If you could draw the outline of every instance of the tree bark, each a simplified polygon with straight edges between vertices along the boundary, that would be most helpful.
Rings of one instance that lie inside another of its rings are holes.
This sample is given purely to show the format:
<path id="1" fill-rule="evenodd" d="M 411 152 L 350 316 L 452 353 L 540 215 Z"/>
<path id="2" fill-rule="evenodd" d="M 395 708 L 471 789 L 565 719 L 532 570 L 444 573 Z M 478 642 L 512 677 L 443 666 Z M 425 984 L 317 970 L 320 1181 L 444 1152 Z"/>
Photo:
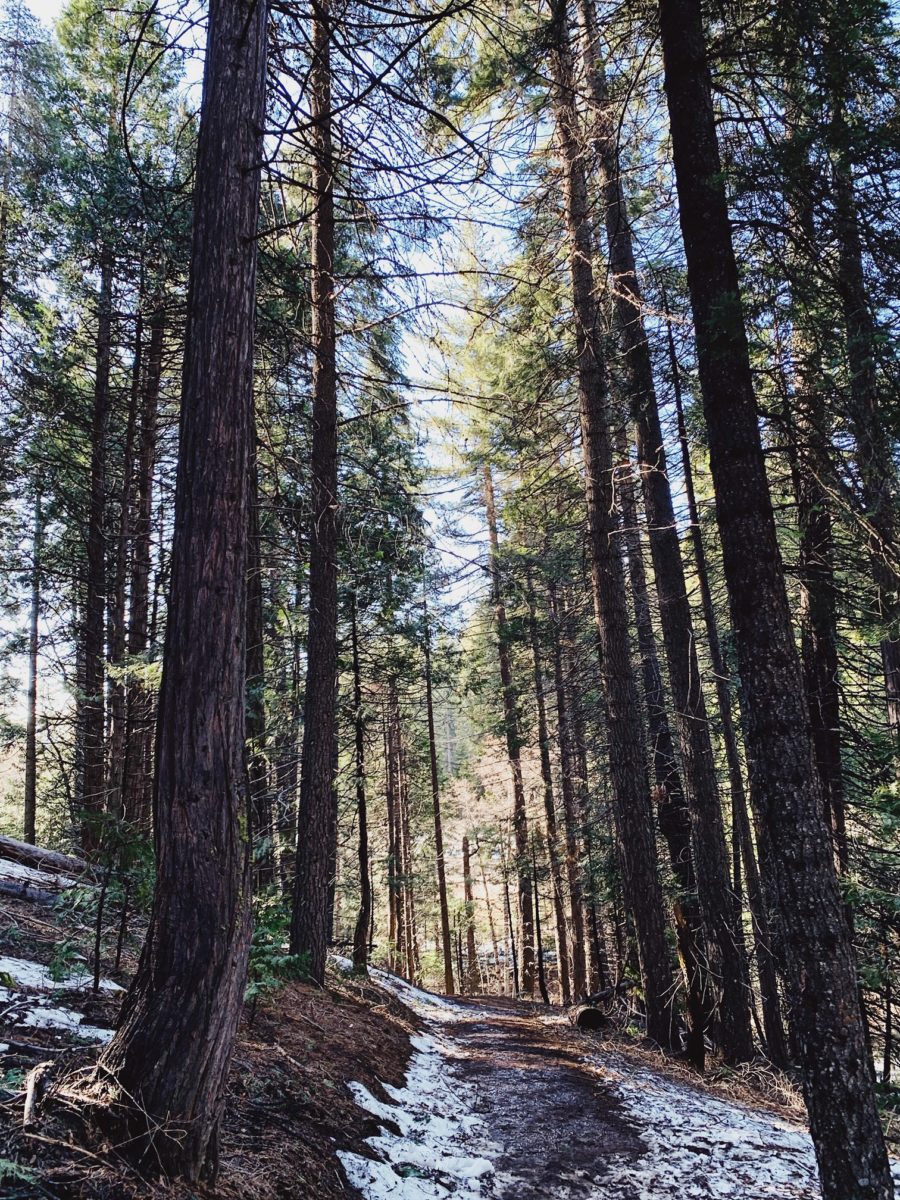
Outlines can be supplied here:
<path id="1" fill-rule="evenodd" d="M 618 475 L 617 486 L 642 670 L 652 765 L 656 785 L 654 793 L 659 828 L 665 840 L 678 895 L 674 903 L 674 916 L 678 953 L 685 981 L 688 1022 L 687 1055 L 694 1068 L 703 1071 L 705 1063 L 705 1038 L 711 1015 L 712 999 L 708 985 L 702 918 L 697 896 L 692 847 L 690 815 L 684 794 L 669 722 L 665 693 L 652 620 L 634 492 L 623 431 L 619 431 L 619 461 L 628 464 Z"/>
<path id="2" fill-rule="evenodd" d="M 255 444 L 251 450 L 248 520 L 246 671 L 246 728 L 251 827 L 251 846 L 254 890 L 258 892 L 274 884 L 276 875 L 275 867 L 273 818 L 266 751 L 266 728 L 263 582 L 259 518 L 259 496 L 257 454 Z"/>
<path id="3" fill-rule="evenodd" d="M 354 762 L 358 831 L 358 857 L 360 884 L 360 903 L 354 932 L 353 951 L 354 970 L 367 972 L 369 929 L 372 916 L 372 898 L 369 861 L 368 826 L 365 763 L 365 743 L 366 731 L 363 705 L 359 645 L 357 598 L 355 590 L 351 594 L 351 644 L 353 679 L 354 713 Z"/>
<path id="4" fill-rule="evenodd" d="M 331 25 L 330 0 L 319 0 L 313 16 L 310 96 L 314 143 L 312 187 L 316 202 L 313 225 L 312 256 L 313 427 L 312 446 L 312 508 L 309 597 L 309 625 L 296 870 L 290 939 L 291 953 L 308 955 L 310 978 L 323 983 L 329 935 L 326 922 L 331 846 L 337 832 L 333 827 L 333 749 L 336 715 L 337 640 L 337 401 L 334 262 L 335 248 L 334 197 L 335 163 L 332 142 L 330 39 Z"/>
<path id="5" fill-rule="evenodd" d="M 716 771 L 672 497 L 650 353 L 643 321 L 643 305 L 619 163 L 617 122 L 610 101 L 599 49 L 593 0 L 577 0 L 583 28 L 584 66 L 593 109 L 593 139 L 599 167 L 617 331 L 621 343 L 625 386 L 635 430 L 639 468 L 661 626 L 678 733 L 698 894 L 710 959 L 710 974 L 720 986 L 718 1037 L 727 1061 L 742 1061 L 753 1057 L 747 967 L 738 933 L 740 914 L 729 880 L 729 866 Z"/>
<path id="6" fill-rule="evenodd" d="M 470 996 L 480 991 L 480 980 L 475 935 L 473 882 L 471 872 L 469 837 L 464 834 L 462 841 L 466 938 L 467 969 L 465 975 L 465 990 Z"/>
<path id="7" fill-rule="evenodd" d="M 584 901 L 578 842 L 579 816 L 575 797 L 572 741 L 565 685 L 560 612 L 555 581 L 551 581 L 549 588 L 549 609 L 553 632 L 553 660 L 557 721 L 557 733 L 560 767 L 560 789 L 562 793 L 565 840 L 565 861 L 569 895 L 572 936 L 572 995 L 576 1001 L 588 993 Z"/>
<path id="8" fill-rule="evenodd" d="M 28 660 L 28 677 L 26 707 L 26 730 L 23 835 L 25 841 L 33 845 L 36 841 L 37 785 L 37 703 L 41 589 L 41 567 L 43 532 L 43 518 L 41 497 L 39 492 L 34 501 L 31 576 L 31 603 L 29 617 Z"/>
<path id="9" fill-rule="evenodd" d="M 560 859 L 560 847 L 553 787 L 550 742 L 546 711 L 540 641 L 532 579 L 530 569 L 526 576 L 527 599 L 529 618 L 529 632 L 532 650 L 535 696 L 538 721 L 538 736 L 548 849 L 555 921 L 561 1003 L 565 1006 L 571 1002 L 570 964 L 565 915 L 565 897 Z M 582 949 L 582 975 L 584 974 Z"/>
<path id="10" fill-rule="evenodd" d="M 105 809 L 105 651 L 107 446 L 110 416 L 110 366 L 112 331 L 112 296 L 113 264 L 109 252 L 104 250 L 101 257 L 98 302 L 94 393 L 91 432 L 91 453 L 86 555 L 86 580 L 83 643 L 83 675 L 84 689 L 82 713 L 83 773 L 83 794 L 82 847 L 87 854 L 95 851 L 100 844 L 102 816 Z"/>
<path id="11" fill-rule="evenodd" d="M 673 1044 L 672 971 L 667 944 L 644 749 L 645 745 L 638 696 L 631 662 L 626 600 L 620 563 L 612 545 L 612 454 L 608 422 L 607 386 L 600 317 L 594 291 L 592 234 L 577 117 L 565 4 L 554 0 L 551 63 L 554 80 L 556 122 L 564 174 L 564 189 L 576 331 L 577 369 L 594 604 L 602 651 L 602 668 L 608 707 L 611 782 L 620 836 L 620 854 L 626 903 L 633 916 L 640 952 L 649 1036 L 665 1046 Z"/>
<path id="12" fill-rule="evenodd" d="M 445 993 L 452 996 L 454 990 L 451 938 L 442 829 L 440 787 L 438 767 L 433 702 L 430 625 L 428 621 L 427 600 L 426 596 L 423 600 L 425 681 L 430 775 L 435 832 L 435 853 L 438 884 Z"/>
<path id="13" fill-rule="evenodd" d="M 683 233 L 723 557 L 746 705 L 749 758 L 773 880 L 792 1001 L 792 1036 L 799 1053 L 805 1095 L 825 1200 L 886 1200 L 894 1194 L 876 1103 L 857 986 L 855 963 L 835 873 L 829 834 L 824 822 L 800 662 L 794 642 L 765 466 L 714 114 L 700 0 L 660 0 L 660 18 L 666 87 L 681 225 Z"/>
<path id="14" fill-rule="evenodd" d="M 152 564 L 153 480 L 156 457 L 158 408 L 162 376 L 166 317 L 163 295 L 159 292 L 149 319 L 149 339 L 142 391 L 138 436 L 136 489 L 137 499 L 133 521 L 132 552 L 128 624 L 128 654 L 133 659 L 146 655 L 149 645 L 150 583 Z M 151 824 L 152 786 L 153 697 L 146 683 L 131 674 L 126 691 L 126 739 L 124 769 L 122 781 L 122 809 L 125 819 L 141 832 L 150 833 Z"/>
<path id="15" fill-rule="evenodd" d="M 126 997 L 118 1030 L 101 1058 L 96 1076 L 109 1098 L 109 1123 L 129 1131 L 133 1152 L 146 1154 L 154 1172 L 194 1181 L 215 1175 L 218 1133 L 233 1042 L 242 1008 L 250 935 L 250 893 L 244 712 L 248 475 L 252 439 L 256 240 L 266 72 L 267 7 L 244 0 L 211 0 L 197 164 L 170 597 L 159 713 L 155 791 L 157 878 L 150 927 L 136 976 Z"/>
<path id="16" fill-rule="evenodd" d="M 537 970 L 539 991 L 544 1004 L 549 1006 L 550 1002 L 544 963 L 542 937 L 540 909 L 540 895 L 538 879 L 537 858 L 535 844 L 533 839 L 531 850 L 531 860 L 534 895 L 534 910 Z"/>
<path id="17" fill-rule="evenodd" d="M 526 803 L 521 763 L 521 734 L 513 679 L 506 611 L 502 595 L 499 559 L 499 542 L 493 481 L 490 465 L 485 463 L 483 470 L 484 498 L 489 537 L 489 566 L 496 627 L 504 717 L 504 728 L 508 759 L 512 775 L 514 803 L 513 824 L 518 897 L 522 926 L 522 989 L 529 996 L 533 995 L 535 979 L 533 909 Z"/>
<path id="18" fill-rule="evenodd" d="M 717 700 L 728 767 L 732 807 L 732 832 L 744 870 L 748 903 L 752 919 L 767 1055 L 776 1066 L 786 1069 L 789 1059 L 779 999 L 777 975 L 768 910 L 754 846 L 729 688 L 729 679 L 720 640 L 694 486 L 690 451 L 684 414 L 680 370 L 668 311 L 666 307 L 668 352 L 678 426 L 684 484 L 689 516 L 692 547 L 713 671 L 716 683 Z"/>

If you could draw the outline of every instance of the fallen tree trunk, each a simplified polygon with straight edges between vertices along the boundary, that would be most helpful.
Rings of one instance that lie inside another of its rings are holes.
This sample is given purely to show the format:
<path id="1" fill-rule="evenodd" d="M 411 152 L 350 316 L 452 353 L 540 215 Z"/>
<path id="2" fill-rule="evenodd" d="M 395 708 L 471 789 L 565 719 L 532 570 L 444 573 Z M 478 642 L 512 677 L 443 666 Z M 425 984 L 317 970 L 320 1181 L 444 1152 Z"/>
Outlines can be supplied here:
<path id="1" fill-rule="evenodd" d="M 26 1078 L 26 1095 L 22 1123 L 24 1128 L 34 1127 L 38 1122 L 38 1108 L 49 1083 L 49 1073 L 55 1065 L 53 1061 L 47 1061 L 39 1064 L 31 1070 Z"/>
<path id="2" fill-rule="evenodd" d="M 599 1009 L 588 1003 L 583 1003 L 572 1007 L 568 1011 L 569 1020 L 578 1028 L 584 1030 L 599 1030 L 609 1028 L 612 1023 L 611 1019 Z"/>
<path id="3" fill-rule="evenodd" d="M 28 880 L 2 878 L 2 868 L 0 868 L 0 895 L 6 896 L 27 901 L 36 904 L 53 905 L 66 888 L 61 886 L 52 891 L 37 886 L 32 882 Z"/>
<path id="4" fill-rule="evenodd" d="M 0 859 L 7 859 L 34 868 L 50 872 L 77 874 L 90 872 L 91 866 L 83 859 L 29 844 L 7 836 L 0 836 Z"/>

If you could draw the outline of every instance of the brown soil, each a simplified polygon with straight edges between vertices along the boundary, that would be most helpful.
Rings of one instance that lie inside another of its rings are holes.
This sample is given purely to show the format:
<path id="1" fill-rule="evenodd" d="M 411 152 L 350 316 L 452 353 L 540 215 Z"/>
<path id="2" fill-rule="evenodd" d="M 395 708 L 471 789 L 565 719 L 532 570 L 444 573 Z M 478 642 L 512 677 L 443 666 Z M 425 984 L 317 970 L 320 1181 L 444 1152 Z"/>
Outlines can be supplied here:
<path id="1" fill-rule="evenodd" d="M 363 1139 L 377 1132 L 377 1123 L 355 1105 L 345 1083 L 357 1079 L 385 1100 L 380 1082 L 402 1084 L 410 1053 L 409 1034 L 419 1028 L 410 1011 L 382 990 L 335 974 L 326 990 L 292 982 L 245 1016 L 235 1049 L 220 1145 L 220 1172 L 215 1189 L 168 1185 L 136 1170 L 100 1139 L 85 1117 L 80 1093 L 100 1048 L 76 1044 L 68 1034 L 47 1030 L 5 1028 L 0 1018 L 0 1041 L 10 1042 L 10 1051 L 0 1056 L 0 1159 L 15 1162 L 32 1174 L 31 1178 L 0 1177 L 2 1198 L 72 1200 L 184 1200 L 204 1194 L 230 1200 L 330 1200 L 351 1195 L 334 1151 L 347 1147 L 366 1154 Z M 5 922 L 0 927 L 0 951 L 47 964 L 62 933 L 48 912 L 35 914 L 30 905 L 4 905 Z M 22 1075 L 43 1059 L 53 1060 L 52 1085 L 37 1128 L 26 1132 L 21 1126 L 24 1098 Z M 89 1016 L 91 1023 L 113 1026 L 121 994 L 56 993 L 54 997 Z"/>
<path id="2" fill-rule="evenodd" d="M 446 1025 L 443 1032 L 459 1049 L 460 1057 L 453 1070 L 477 1090 L 476 1110 L 486 1125 L 489 1138 L 503 1146 L 503 1153 L 495 1160 L 498 1174 L 494 1195 L 519 1200 L 545 1200 L 550 1195 L 575 1199 L 588 1196 L 603 1173 L 605 1156 L 631 1152 L 639 1156 L 645 1149 L 632 1127 L 617 1115 L 617 1105 L 596 1069 L 585 1062 L 585 1038 L 560 1023 L 546 1024 L 535 1007 L 492 999 L 459 1002 L 471 1011 L 471 1017 Z"/>

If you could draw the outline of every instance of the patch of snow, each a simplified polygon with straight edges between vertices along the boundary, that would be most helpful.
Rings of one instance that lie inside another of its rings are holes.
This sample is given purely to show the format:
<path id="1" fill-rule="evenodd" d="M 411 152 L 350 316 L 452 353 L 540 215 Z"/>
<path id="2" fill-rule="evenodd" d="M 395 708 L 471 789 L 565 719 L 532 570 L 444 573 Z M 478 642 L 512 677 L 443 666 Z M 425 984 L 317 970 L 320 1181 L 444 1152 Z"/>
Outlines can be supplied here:
<path id="1" fill-rule="evenodd" d="M 406 981 L 393 973 L 369 967 L 369 976 L 393 994 L 421 1017 L 427 1020 L 436 1016 L 443 1022 L 449 1022 L 464 1014 L 468 1014 L 468 1010 L 462 1008 L 449 999 L 424 990 Z"/>
<path id="2" fill-rule="evenodd" d="M 47 990 L 59 989 L 70 990 L 78 990 L 93 987 L 93 975 L 85 973 L 68 976 L 61 980 L 52 980 L 48 966 L 23 959 L 0 956 L 0 974 L 8 974 L 19 986 Z M 125 990 L 122 986 L 110 980 L 101 979 L 99 985 L 101 990 L 116 992 Z"/>
<path id="3" fill-rule="evenodd" d="M 611 1155 L 598 1197 L 656 1200 L 663 1196 L 694 1198 L 738 1197 L 745 1200 L 815 1200 L 821 1195 L 812 1140 L 806 1131 L 772 1114 L 727 1101 L 611 1056 L 593 1057 L 588 1060 L 599 1068 L 621 1105 L 620 1113 L 633 1124 L 648 1150 L 644 1155 Z M 892 1163 L 895 1182 L 900 1182 L 900 1162 Z"/>
<path id="4" fill-rule="evenodd" d="M 392 1103 L 383 1103 L 359 1082 L 348 1085 L 358 1105 L 381 1121 L 390 1122 L 396 1131 L 381 1126 L 379 1134 L 366 1140 L 378 1158 L 371 1158 L 345 1151 L 337 1152 L 350 1182 L 368 1200 L 445 1200 L 448 1196 L 463 1200 L 484 1200 L 491 1195 L 494 1167 L 490 1155 L 500 1148 L 485 1139 L 483 1121 L 473 1113 L 474 1091 L 447 1072 L 447 1060 L 433 1036 L 412 1037 L 413 1052 L 403 1088 L 382 1085 Z"/>
<path id="5" fill-rule="evenodd" d="M 598 1157 L 598 1173 L 592 1181 L 581 1177 L 577 1194 L 605 1200 L 818 1200 L 821 1195 L 813 1144 L 807 1131 L 769 1112 L 751 1109 L 639 1066 L 614 1053 L 586 1054 L 584 1063 L 595 1070 L 619 1104 L 618 1111 L 643 1142 L 645 1150 L 603 1154 Z M 473 1013 L 384 971 L 370 970 L 374 979 L 415 1011 L 430 1027 L 429 1035 L 411 1039 L 414 1050 L 404 1088 L 383 1087 L 391 1103 L 380 1101 L 359 1082 L 348 1085 L 358 1105 L 393 1129 L 384 1128 L 366 1142 L 377 1157 L 338 1152 L 349 1181 L 367 1200 L 478 1200 L 516 1195 L 521 1180 L 493 1165 L 504 1149 L 489 1141 L 484 1121 L 473 1113 L 473 1092 L 453 1075 L 451 1042 L 444 1042 L 438 1029 Z M 566 1179 L 562 1178 L 545 1200 L 561 1200 L 573 1194 Z M 900 1187 L 900 1161 L 891 1162 L 896 1186 Z M 558 1023 L 559 1016 L 545 1017 L 545 1023 Z"/>
<path id="6" fill-rule="evenodd" d="M 111 1039 L 114 1031 L 83 1023 L 85 1019 L 83 1015 L 67 1008 L 50 1006 L 49 999 L 28 996 L 0 986 L 0 1003 L 10 1003 L 12 1008 L 1 1014 L 6 1023 L 15 1026 L 58 1029 L 75 1034 L 89 1041 L 106 1042 Z"/>
<path id="7" fill-rule="evenodd" d="M 32 883 L 36 886 L 41 887 L 47 886 L 65 888 L 75 887 L 79 884 L 79 880 L 69 876 L 45 871 L 27 866 L 11 860 L 3 859 L 0 862 L 0 878 L 17 880 Z"/>
<path id="8" fill-rule="evenodd" d="M 426 1020 L 437 1015 L 442 1022 L 447 1022 L 468 1011 L 463 1009 L 448 998 L 429 992 L 410 983 L 394 973 L 370 966 L 368 970 L 369 978 L 376 982 L 393 994 L 421 1017 Z M 331 960 L 334 965 L 347 974 L 353 971 L 353 961 L 341 955 L 330 955 Z"/>

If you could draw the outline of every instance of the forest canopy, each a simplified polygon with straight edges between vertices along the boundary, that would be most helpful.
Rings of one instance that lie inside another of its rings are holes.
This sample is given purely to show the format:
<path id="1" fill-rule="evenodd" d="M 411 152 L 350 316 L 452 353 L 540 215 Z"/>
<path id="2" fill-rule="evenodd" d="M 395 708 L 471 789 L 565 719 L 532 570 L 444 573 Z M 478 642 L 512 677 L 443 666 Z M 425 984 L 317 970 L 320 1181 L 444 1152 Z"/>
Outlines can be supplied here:
<path id="1" fill-rule="evenodd" d="M 408 7 L 349 0 L 210 0 L 210 5 L 69 0 L 40 20 L 22 0 L 3 0 L 0 33 L 0 834 L 81 857 L 105 879 L 97 924 L 143 922 L 148 936 L 115 1033 L 86 1088 L 100 1128 L 117 1131 L 162 1174 L 194 1181 L 212 1170 L 231 1049 L 243 1008 L 298 976 L 323 984 L 330 954 L 385 968 L 444 994 L 492 994 L 569 1006 L 604 992 L 634 1034 L 701 1070 L 764 1061 L 801 1085 L 826 1200 L 883 1200 L 893 1194 L 882 1124 L 898 1106 L 895 1023 L 900 925 L 900 611 L 898 336 L 900 332 L 900 51 L 895 9 L 881 0 L 616 1 L 420 0 Z"/>

